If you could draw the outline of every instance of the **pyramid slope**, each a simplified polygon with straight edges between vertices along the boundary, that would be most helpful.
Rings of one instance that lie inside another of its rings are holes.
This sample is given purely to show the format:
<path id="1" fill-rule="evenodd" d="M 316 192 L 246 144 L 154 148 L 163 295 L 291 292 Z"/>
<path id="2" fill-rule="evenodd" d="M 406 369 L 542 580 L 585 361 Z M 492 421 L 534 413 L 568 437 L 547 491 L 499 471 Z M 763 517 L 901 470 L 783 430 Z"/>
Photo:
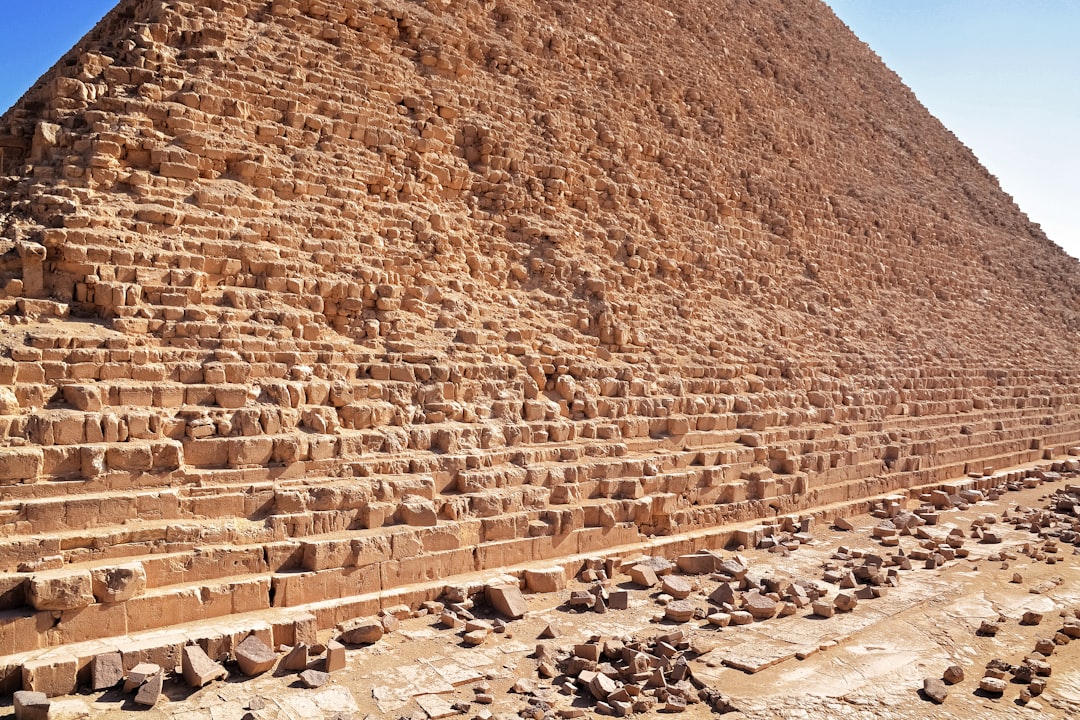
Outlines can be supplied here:
<path id="1" fill-rule="evenodd" d="M 373 600 L 320 604 L 477 570 L 586 554 L 687 530 L 714 532 L 729 521 L 803 512 L 1062 455 L 1080 436 L 1075 340 L 1080 302 L 1076 263 L 1034 227 L 966 148 L 817 0 L 591 4 L 213 0 L 207 3 L 123 2 L 0 120 L 0 307 L 0 439 L 3 607 L 19 619 L 0 631 L 7 656 L 211 617 L 309 609 L 324 628 Z M 38 574 L 68 578 L 125 563 L 141 563 L 146 586 L 120 604 L 82 595 L 112 623 L 87 625 L 87 614 L 44 632 L 33 629 L 50 609 L 28 591 Z"/>

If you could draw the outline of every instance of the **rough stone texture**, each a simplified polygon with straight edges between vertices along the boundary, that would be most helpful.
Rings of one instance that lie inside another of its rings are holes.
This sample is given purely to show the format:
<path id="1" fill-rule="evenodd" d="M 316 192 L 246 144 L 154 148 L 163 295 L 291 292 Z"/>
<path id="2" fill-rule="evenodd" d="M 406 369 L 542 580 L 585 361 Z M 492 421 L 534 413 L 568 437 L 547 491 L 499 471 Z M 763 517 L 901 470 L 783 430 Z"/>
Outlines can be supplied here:
<path id="1" fill-rule="evenodd" d="M 133 700 L 137 704 L 146 707 L 152 707 L 156 705 L 161 695 L 163 684 L 163 674 L 160 670 L 148 677 L 138 689 Z"/>
<path id="2" fill-rule="evenodd" d="M 0 574 L 52 557 L 96 571 L 142 562 L 147 591 L 96 603 L 84 569 L 71 587 L 34 577 L 3 608 L 26 616 L 0 627 L 5 659 L 77 643 L 262 612 L 275 617 L 335 600 L 337 610 L 319 610 L 320 630 L 374 611 L 364 595 L 526 562 L 553 563 L 570 556 L 922 487 L 1063 455 L 1080 440 L 1079 366 L 1075 355 L 1080 269 L 1016 208 L 985 169 L 820 2 L 812 0 L 646 3 L 381 3 L 238 0 L 178 4 L 124 0 L 0 120 L 0 517 Z M 950 506 L 960 487 L 933 497 Z"/>
<path id="3" fill-rule="evenodd" d="M 197 645 L 184 646 L 182 658 L 182 673 L 186 682 L 193 688 L 199 688 L 214 680 L 226 677 L 228 673 L 223 666 L 215 662 Z"/>
<path id="4" fill-rule="evenodd" d="M 948 694 L 948 689 L 946 684 L 942 679 L 936 678 L 926 678 L 923 684 L 923 693 L 936 704 L 940 704 L 944 702 Z"/>
<path id="5" fill-rule="evenodd" d="M 146 584 L 146 574 L 141 562 L 135 562 L 119 566 L 98 568 L 92 570 L 92 590 L 94 598 L 100 603 L 123 602 L 142 593 Z"/>
<path id="6" fill-rule="evenodd" d="M 117 652 L 97 654 L 91 662 L 92 689 L 96 691 L 103 690 L 114 687 L 122 681 L 125 675 L 121 653 Z"/>
<path id="7" fill-rule="evenodd" d="M 383 624 L 377 618 L 365 618 L 352 621 L 343 625 L 339 629 L 339 638 L 341 642 L 355 645 L 376 643 L 382 638 L 385 632 Z"/>
<path id="8" fill-rule="evenodd" d="M 15 692 L 13 698 L 13 707 L 16 720 L 47 720 L 50 709 L 50 701 L 44 693 L 24 690 Z"/>
<path id="9" fill-rule="evenodd" d="M 255 635 L 249 635 L 235 648 L 235 656 L 241 670 L 245 675 L 252 676 L 260 674 L 271 669 L 277 660 L 277 655 L 274 651 Z"/>
<path id="10" fill-rule="evenodd" d="M 30 578 L 27 595 L 29 603 L 37 610 L 69 610 L 84 607 L 94 602 L 91 577 L 90 573 L 85 571 L 75 572 L 60 570 L 35 575 Z"/>
<path id="11" fill-rule="evenodd" d="M 488 585 L 486 589 L 486 595 L 493 608 L 500 614 L 509 619 L 518 619 L 524 616 L 528 609 L 527 603 L 518 585 Z"/>

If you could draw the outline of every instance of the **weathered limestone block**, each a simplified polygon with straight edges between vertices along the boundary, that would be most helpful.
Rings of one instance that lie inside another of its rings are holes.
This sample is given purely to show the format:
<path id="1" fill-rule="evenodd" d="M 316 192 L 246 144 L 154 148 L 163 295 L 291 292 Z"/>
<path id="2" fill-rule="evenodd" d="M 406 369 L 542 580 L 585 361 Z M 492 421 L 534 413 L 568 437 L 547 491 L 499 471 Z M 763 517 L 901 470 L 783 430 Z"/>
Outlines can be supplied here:
<path id="1" fill-rule="evenodd" d="M 566 574 L 564 568 L 560 566 L 555 566 L 550 568 L 534 569 L 526 569 L 525 574 L 525 580 L 526 588 L 531 592 L 543 593 L 558 592 L 566 588 Z"/>
<path id="2" fill-rule="evenodd" d="M 385 630 L 384 626 L 378 619 L 370 618 L 362 618 L 338 625 L 339 639 L 345 643 L 355 645 L 376 643 L 383 637 Z"/>
<path id="3" fill-rule="evenodd" d="M 30 579 L 27 591 L 27 599 L 31 606 L 38 610 L 68 610 L 84 607 L 94 602 L 93 584 L 90 572 L 85 570 L 79 571 L 58 570 L 35 575 Z"/>
<path id="4" fill-rule="evenodd" d="M 14 693 L 12 697 L 15 720 L 48 720 L 50 713 L 50 701 L 44 692 L 21 690 Z"/>
<path id="5" fill-rule="evenodd" d="M 502 584 L 496 585 L 488 585 L 485 589 L 487 600 L 498 613 L 510 619 L 518 619 L 524 616 L 528 611 L 528 605 L 518 585 Z"/>
<path id="6" fill-rule="evenodd" d="M 22 668 L 22 683 L 23 689 L 42 693 L 49 697 L 72 694 L 76 690 L 78 662 L 76 658 L 65 653 L 60 649 L 52 653 L 26 661 Z"/>
<path id="7" fill-rule="evenodd" d="M 182 673 L 187 684 L 194 688 L 199 688 L 216 679 L 227 677 L 227 672 L 225 668 L 211 659 L 198 645 L 189 645 L 184 647 L 182 657 Z"/>
<path id="8" fill-rule="evenodd" d="M 410 526 L 435 526 L 438 522 L 437 511 L 433 502 L 417 498 L 408 498 L 401 503 L 398 512 L 401 521 Z"/>
<path id="9" fill-rule="evenodd" d="M 20 482 L 37 479 L 42 473 L 44 455 L 41 447 L 18 447 L 16 448 L 4 448 L 0 455 L 0 483 Z"/>
<path id="10" fill-rule="evenodd" d="M 270 670 L 274 665 L 278 658 L 277 654 L 264 642 L 254 634 L 250 634 L 234 649 L 234 654 L 241 670 L 246 676 L 254 676 Z"/>
<path id="11" fill-rule="evenodd" d="M 98 654 L 91 662 L 92 688 L 96 691 L 112 688 L 119 684 L 124 678 L 124 670 L 121 652 L 116 652 Z"/>
<path id="12" fill-rule="evenodd" d="M 141 562 L 134 562 L 123 565 L 106 568 L 97 568 L 92 571 L 92 583 L 94 596 L 99 602 L 106 603 L 122 602 L 140 594 L 146 589 L 146 573 Z"/>

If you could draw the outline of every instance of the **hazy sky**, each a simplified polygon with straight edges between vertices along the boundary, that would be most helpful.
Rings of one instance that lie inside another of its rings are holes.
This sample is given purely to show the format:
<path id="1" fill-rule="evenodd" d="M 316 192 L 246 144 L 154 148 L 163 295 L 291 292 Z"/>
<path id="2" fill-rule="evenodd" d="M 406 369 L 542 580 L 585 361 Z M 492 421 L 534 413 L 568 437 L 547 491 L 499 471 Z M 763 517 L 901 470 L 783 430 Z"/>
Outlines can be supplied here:
<path id="1" fill-rule="evenodd" d="M 897 72 L 927 107 L 973 151 L 1035 222 L 1040 223 L 1050 238 L 1080 258 L 1080 0 L 826 0 L 833 10 Z M 0 25 L 0 113 L 8 107 L 115 4 L 115 0 L 12 0 L 3 3 L 4 20 Z"/>

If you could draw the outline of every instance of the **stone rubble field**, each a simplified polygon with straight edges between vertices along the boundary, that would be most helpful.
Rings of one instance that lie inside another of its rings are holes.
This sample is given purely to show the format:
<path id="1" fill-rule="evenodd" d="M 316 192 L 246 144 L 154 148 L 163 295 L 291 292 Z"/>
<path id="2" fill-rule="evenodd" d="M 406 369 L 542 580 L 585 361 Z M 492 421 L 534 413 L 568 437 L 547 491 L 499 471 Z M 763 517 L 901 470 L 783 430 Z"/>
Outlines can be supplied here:
<path id="1" fill-rule="evenodd" d="M 678 714 L 684 717 L 767 718 L 1070 717 L 1080 709 L 1080 629 L 1080 587 L 1074 552 L 1080 544 L 1080 486 L 1071 474 L 1039 471 L 1023 481 L 979 490 L 928 493 L 920 503 L 886 498 L 872 514 L 840 519 L 830 528 L 786 518 L 774 525 L 745 528 L 737 537 L 753 546 L 665 557 L 657 555 L 599 558 L 585 563 L 577 577 L 568 578 L 561 567 L 531 569 L 529 584 L 548 591 L 523 592 L 517 578 L 492 576 L 450 587 L 442 599 L 344 624 L 310 645 L 269 647 L 254 633 L 237 646 L 234 660 L 218 664 L 197 645 L 185 647 L 180 668 L 140 665 L 126 673 L 105 656 L 93 666 L 96 691 L 52 700 L 23 690 L 14 696 L 15 718 L 121 717 L 138 708 L 141 717 L 189 720 L 316 718 L 560 718 Z"/>

